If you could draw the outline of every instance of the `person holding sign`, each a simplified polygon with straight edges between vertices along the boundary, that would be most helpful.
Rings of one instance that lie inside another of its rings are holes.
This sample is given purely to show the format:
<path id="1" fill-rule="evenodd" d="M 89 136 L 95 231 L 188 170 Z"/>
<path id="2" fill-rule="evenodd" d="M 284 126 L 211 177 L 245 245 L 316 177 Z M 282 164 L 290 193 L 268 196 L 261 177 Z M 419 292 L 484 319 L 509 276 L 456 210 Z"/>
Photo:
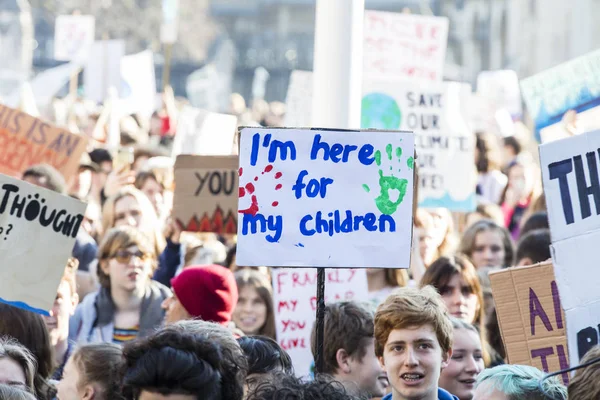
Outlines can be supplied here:
<path id="1" fill-rule="evenodd" d="M 458 398 L 437 386 L 441 370 L 447 367 L 452 351 L 452 343 L 453 329 L 444 304 L 439 294 L 431 286 L 420 289 L 402 288 L 391 295 L 378 308 L 374 319 L 375 353 L 387 374 L 393 391 L 382 400 L 458 400 Z"/>
<path id="2" fill-rule="evenodd" d="M 164 315 L 161 305 L 163 301 L 171 295 L 170 290 L 163 285 L 150 279 L 156 267 L 156 259 L 152 244 L 142 232 L 129 226 L 123 226 L 109 231 L 99 249 L 99 265 L 97 273 L 101 287 L 98 291 L 88 295 L 78 307 L 70 323 L 70 337 L 79 343 L 112 342 L 119 344 L 148 335 L 161 325 Z"/>

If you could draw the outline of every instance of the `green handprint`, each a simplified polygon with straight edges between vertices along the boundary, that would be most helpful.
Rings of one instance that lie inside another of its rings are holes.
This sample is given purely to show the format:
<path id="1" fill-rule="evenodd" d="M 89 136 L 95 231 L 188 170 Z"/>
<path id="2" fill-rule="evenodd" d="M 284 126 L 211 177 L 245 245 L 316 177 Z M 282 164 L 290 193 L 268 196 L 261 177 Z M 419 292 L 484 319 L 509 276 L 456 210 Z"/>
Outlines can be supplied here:
<path id="1" fill-rule="evenodd" d="M 408 180 L 396 177 L 392 174 L 388 175 L 384 175 L 381 168 L 382 160 L 382 154 L 380 150 L 375 151 L 375 162 L 380 167 L 379 172 L 379 180 L 378 182 L 380 190 L 379 196 L 375 200 L 376 205 L 380 212 L 387 215 L 395 213 L 397 209 L 404 199 L 408 185 Z M 393 148 L 392 144 L 387 144 L 386 149 L 387 159 L 391 162 L 393 159 Z M 402 147 L 396 147 L 395 152 L 398 162 L 401 162 L 402 152 Z M 390 197 L 390 191 L 398 190 L 398 198 L 393 202 Z M 414 160 L 412 156 L 407 159 L 407 165 L 410 170 L 414 165 Z M 366 192 L 370 192 L 370 186 L 363 184 L 363 188 Z M 393 172 L 393 165 L 388 168 Z"/>

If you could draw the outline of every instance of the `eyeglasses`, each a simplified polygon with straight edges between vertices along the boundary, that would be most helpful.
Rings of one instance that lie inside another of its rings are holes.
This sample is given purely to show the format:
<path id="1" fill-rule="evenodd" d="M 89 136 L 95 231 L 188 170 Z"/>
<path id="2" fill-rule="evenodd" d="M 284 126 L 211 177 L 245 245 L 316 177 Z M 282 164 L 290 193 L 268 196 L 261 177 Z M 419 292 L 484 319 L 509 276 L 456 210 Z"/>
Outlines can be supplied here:
<path id="1" fill-rule="evenodd" d="M 118 250 L 111 258 L 115 259 L 118 262 L 124 264 L 129 263 L 132 257 L 136 257 L 142 261 L 146 261 L 152 258 L 151 254 L 144 253 L 139 250 L 132 252 L 128 250 Z"/>

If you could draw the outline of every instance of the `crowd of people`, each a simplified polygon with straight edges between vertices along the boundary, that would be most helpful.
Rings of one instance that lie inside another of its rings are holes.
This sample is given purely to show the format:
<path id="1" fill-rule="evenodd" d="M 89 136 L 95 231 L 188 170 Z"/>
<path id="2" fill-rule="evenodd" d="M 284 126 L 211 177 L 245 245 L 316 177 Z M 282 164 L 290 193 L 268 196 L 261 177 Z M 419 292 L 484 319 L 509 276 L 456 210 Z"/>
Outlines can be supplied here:
<path id="1" fill-rule="evenodd" d="M 414 246 L 410 270 L 367 269 L 368 298 L 327 304 L 324 319 L 323 370 L 312 377 L 296 378 L 290 356 L 276 342 L 275 310 L 269 267 L 249 268 L 237 265 L 235 238 L 186 232 L 171 217 L 174 183 L 173 159 L 167 156 L 176 128 L 172 111 L 167 107 L 155 114 L 149 124 L 138 123 L 134 132 L 122 130 L 121 145 L 131 149 L 132 158 L 124 164 L 102 143 L 106 136 L 92 117 L 79 131 L 89 135 L 90 147 L 81 159 L 78 174 L 69 181 L 49 165 L 34 165 L 23 172 L 22 180 L 86 201 L 89 205 L 48 317 L 0 303 L 0 399 L 118 400 L 123 399 L 155 400 L 330 399 L 380 398 L 387 400 L 567 399 L 595 399 L 599 397 L 597 363 L 577 373 L 568 389 L 556 378 L 544 379 L 544 372 L 532 367 L 508 364 L 499 328 L 488 275 L 491 270 L 536 264 L 550 259 L 550 233 L 537 163 L 520 138 L 481 133 L 476 134 L 477 208 L 472 213 L 458 215 L 445 209 L 417 209 L 414 216 Z M 238 96 L 232 97 L 232 111 L 240 117 L 250 113 L 253 119 L 267 125 L 281 125 L 282 104 L 257 106 L 248 111 Z M 313 327 L 311 349 L 316 354 L 316 335 Z M 600 348 L 594 348 L 587 359 L 599 356 Z"/>

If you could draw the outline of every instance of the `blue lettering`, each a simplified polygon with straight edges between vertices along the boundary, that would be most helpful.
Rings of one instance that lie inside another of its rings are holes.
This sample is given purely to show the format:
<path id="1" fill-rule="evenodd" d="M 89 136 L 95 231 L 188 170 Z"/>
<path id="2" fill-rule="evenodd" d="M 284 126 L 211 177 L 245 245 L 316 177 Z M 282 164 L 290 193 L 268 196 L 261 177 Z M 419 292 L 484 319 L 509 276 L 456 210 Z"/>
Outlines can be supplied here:
<path id="1" fill-rule="evenodd" d="M 339 156 L 343 153 L 345 147 L 338 143 L 334 143 L 331 148 L 330 155 L 331 160 L 335 163 L 338 163 L 340 160 Z"/>
<path id="2" fill-rule="evenodd" d="M 344 163 L 348 162 L 350 153 L 353 151 L 357 150 L 359 148 L 355 145 L 346 145 L 344 149 L 344 152 L 342 160 Z"/>
<path id="3" fill-rule="evenodd" d="M 296 157 L 296 149 L 294 143 L 291 141 L 282 142 L 278 140 L 274 140 L 271 144 L 269 150 L 268 161 L 272 163 L 272 162 L 276 161 L 279 152 L 279 159 L 283 161 L 287 159 L 288 155 L 288 149 L 290 153 L 290 159 L 295 161 Z"/>
<path id="4" fill-rule="evenodd" d="M 364 165 L 371 165 L 374 161 L 374 149 L 372 145 L 368 144 L 362 146 L 359 152 L 359 156 L 358 157 L 360 162 Z"/>
<path id="5" fill-rule="evenodd" d="M 323 178 L 323 176 L 320 180 L 320 196 L 321 198 L 325 198 L 327 189 L 327 185 L 331 184 L 334 182 L 333 179 L 329 178 Z"/>
<path id="6" fill-rule="evenodd" d="M 312 198 L 316 197 L 319 192 L 319 181 L 315 179 L 311 179 L 308 184 L 306 192 L 308 196 L 308 197 Z"/>
<path id="7" fill-rule="evenodd" d="M 277 243 L 281 237 L 283 228 L 283 220 L 281 215 L 276 216 L 269 216 L 268 221 L 268 227 L 272 234 L 274 232 L 274 236 L 273 234 L 266 235 L 266 240 L 271 243 Z"/>
<path id="8" fill-rule="evenodd" d="M 259 151 L 259 147 L 260 135 L 259 133 L 255 133 L 253 136 L 252 141 L 252 147 L 250 160 L 250 164 L 254 167 L 257 163 L 258 155 Z"/>
<path id="9" fill-rule="evenodd" d="M 319 150 L 322 149 L 324 153 L 323 158 L 325 161 L 329 159 L 329 155 L 330 151 L 329 145 L 325 142 L 321 143 L 321 136 L 320 134 L 316 134 L 313 140 L 313 144 L 311 150 L 311 160 L 315 160 L 317 159 Z"/>
<path id="10" fill-rule="evenodd" d="M 259 232 L 264 233 L 268 231 L 271 233 L 265 236 L 267 241 L 273 243 L 278 242 L 282 234 L 283 226 L 283 221 L 282 216 L 270 216 L 267 218 L 261 214 L 257 214 L 254 216 L 250 214 L 244 214 L 242 220 L 242 235 L 255 234 Z"/>
<path id="11" fill-rule="evenodd" d="M 390 215 L 382 214 L 379 218 L 379 231 L 382 232 L 386 232 L 385 226 L 385 222 L 388 222 L 389 226 L 389 232 L 395 232 L 396 230 L 396 226 L 394 218 Z"/>
<path id="12" fill-rule="evenodd" d="M 310 230 L 306 228 L 306 224 L 314 218 L 310 215 L 306 215 L 301 219 L 300 224 L 300 232 L 305 236 L 311 236 L 315 234 L 316 233 L 315 229 L 310 229 Z"/>
<path id="13" fill-rule="evenodd" d="M 364 217 L 364 221 L 363 225 L 368 231 L 372 232 L 377 230 L 377 227 L 375 226 L 376 216 L 372 213 L 366 213 Z"/>
<path id="14" fill-rule="evenodd" d="M 303 178 L 307 176 L 308 174 L 307 170 L 301 170 L 296 180 L 296 183 L 292 186 L 292 190 L 293 190 L 297 199 L 301 199 L 302 193 L 303 189 L 307 186 L 303 183 Z"/>

